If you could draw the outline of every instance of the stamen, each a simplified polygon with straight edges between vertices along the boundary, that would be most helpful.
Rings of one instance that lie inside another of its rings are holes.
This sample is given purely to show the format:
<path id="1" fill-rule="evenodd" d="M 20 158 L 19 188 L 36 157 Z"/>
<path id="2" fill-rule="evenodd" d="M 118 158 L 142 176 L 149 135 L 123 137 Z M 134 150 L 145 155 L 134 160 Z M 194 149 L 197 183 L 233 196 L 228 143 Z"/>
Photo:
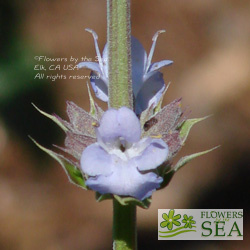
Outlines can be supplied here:
<path id="1" fill-rule="evenodd" d="M 149 137 L 157 139 L 161 139 L 162 137 L 162 135 L 152 135 Z"/>
<path id="2" fill-rule="evenodd" d="M 101 126 L 98 124 L 100 123 L 95 122 L 92 122 L 92 126 L 97 127 Z"/>
<path id="3" fill-rule="evenodd" d="M 146 74 L 147 73 L 149 68 L 151 64 L 152 59 L 156 44 L 157 39 L 159 35 L 160 34 L 165 32 L 165 30 L 160 30 L 158 31 L 154 34 L 154 35 L 152 39 L 153 42 L 150 50 L 149 56 L 148 56 L 146 65 L 144 74 Z"/>
<path id="4" fill-rule="evenodd" d="M 104 69 L 102 57 L 100 52 L 97 40 L 98 40 L 98 36 L 95 31 L 91 30 L 93 29 L 86 28 L 85 30 L 90 33 L 91 33 L 94 39 L 94 41 L 96 52 L 98 59 L 98 60 L 100 67 L 101 70 L 103 75 L 105 75 L 104 73 Z"/>

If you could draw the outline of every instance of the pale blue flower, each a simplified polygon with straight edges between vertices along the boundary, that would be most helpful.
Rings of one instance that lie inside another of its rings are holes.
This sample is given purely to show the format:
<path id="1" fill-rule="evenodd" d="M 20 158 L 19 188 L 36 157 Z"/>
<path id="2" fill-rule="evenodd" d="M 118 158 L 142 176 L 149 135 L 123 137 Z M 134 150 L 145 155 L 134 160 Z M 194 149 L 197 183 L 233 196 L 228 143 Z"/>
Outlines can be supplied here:
<path id="1" fill-rule="evenodd" d="M 168 158 L 168 146 L 162 139 L 155 139 L 148 137 L 141 139 L 141 128 L 140 123 L 134 112 L 126 107 L 123 107 L 118 110 L 114 109 L 110 109 L 104 113 L 99 125 L 96 129 L 97 142 L 87 147 L 83 152 L 81 158 L 81 168 L 84 174 L 89 175 L 86 184 L 89 188 L 103 194 L 114 194 L 122 196 L 131 196 L 136 198 L 142 200 L 152 195 L 152 192 L 159 188 L 163 179 L 156 174 L 156 169 Z"/>
<path id="2" fill-rule="evenodd" d="M 173 61 L 167 60 L 159 61 L 161 62 L 151 63 L 158 35 L 164 31 L 160 29 L 153 37 L 153 43 L 148 57 L 141 43 L 135 38 L 131 36 L 131 47 L 132 69 L 132 77 L 133 93 L 135 100 L 135 112 L 139 114 L 152 104 L 156 106 L 160 99 L 165 89 L 165 85 L 162 73 L 158 70 L 165 66 L 169 65 L 173 63 Z M 108 100 L 108 48 L 107 43 L 105 46 L 102 55 L 102 57 L 97 42 L 98 36 L 93 30 L 85 29 L 93 35 L 94 39 L 98 62 L 82 62 L 78 64 L 78 68 L 87 68 L 92 70 L 91 75 L 91 84 L 96 96 L 103 101 L 107 102 Z"/>

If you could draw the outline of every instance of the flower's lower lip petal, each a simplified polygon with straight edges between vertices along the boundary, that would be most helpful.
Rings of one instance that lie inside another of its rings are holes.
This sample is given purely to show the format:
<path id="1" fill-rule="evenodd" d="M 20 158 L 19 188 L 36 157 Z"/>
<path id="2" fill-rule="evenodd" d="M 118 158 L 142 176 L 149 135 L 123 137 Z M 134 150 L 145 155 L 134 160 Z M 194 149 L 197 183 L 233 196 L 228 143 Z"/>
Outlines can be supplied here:
<path id="1" fill-rule="evenodd" d="M 153 139 L 147 148 L 143 151 L 141 155 L 134 158 L 134 160 L 137 166 L 140 171 L 144 171 L 154 169 L 161 165 L 167 158 L 168 154 L 168 147 L 164 141 L 160 139 Z"/>
<path id="2" fill-rule="evenodd" d="M 173 64 L 173 61 L 169 60 L 162 60 L 162 61 L 151 64 L 151 65 L 148 71 L 149 73 L 154 71 L 158 70 L 163 67 L 166 66 Z M 145 80 L 148 78 L 147 75 L 147 73 L 144 77 L 144 81 Z"/>
<path id="3" fill-rule="evenodd" d="M 133 167 L 124 166 L 115 170 L 112 175 L 106 176 L 102 175 L 94 177 L 90 177 L 85 184 L 93 190 L 97 191 L 102 194 L 107 194 L 107 193 L 119 195 L 124 196 L 131 196 L 136 198 L 142 200 L 152 195 L 152 192 L 156 190 L 159 186 L 162 181 L 162 178 L 153 173 L 144 174 L 140 174 L 137 169 Z"/>
<path id="4" fill-rule="evenodd" d="M 128 152 L 131 157 L 135 157 L 139 155 L 149 146 L 153 139 L 150 137 L 146 137 L 142 139 L 138 142 L 133 144 L 131 148 L 129 148 L 127 152 Z"/>
<path id="5" fill-rule="evenodd" d="M 94 62 L 81 62 L 77 65 L 78 69 L 82 68 L 86 68 L 96 72 L 100 74 L 102 74 L 99 64 Z"/>
<path id="6" fill-rule="evenodd" d="M 137 96 L 136 95 L 135 110 L 137 114 L 139 114 L 146 109 L 149 105 L 149 103 L 153 103 L 154 102 L 150 100 L 152 99 L 153 99 L 155 103 L 157 104 L 160 99 L 162 94 L 163 94 L 165 87 L 165 85 L 162 73 L 157 71 L 158 72 L 153 72 L 151 76 L 144 83 Z M 157 101 L 152 98 L 157 97 Z"/>
<path id="7" fill-rule="evenodd" d="M 87 147 L 83 152 L 81 158 L 81 167 L 82 171 L 88 175 L 93 176 L 100 175 L 107 175 L 112 173 L 113 166 L 112 161 L 111 155 L 108 154 L 103 148 L 98 145 L 98 142 Z"/>
<path id="8" fill-rule="evenodd" d="M 106 79 L 105 79 L 101 76 L 97 75 L 96 73 L 92 71 L 90 77 L 90 79 L 91 85 L 95 93 L 96 97 L 105 102 L 108 102 L 108 87 L 106 83 Z"/>
<path id="9" fill-rule="evenodd" d="M 162 96 L 164 93 L 166 87 L 165 84 L 164 84 L 160 90 L 149 100 L 147 108 L 148 106 L 149 108 L 152 104 L 155 108 L 156 106 L 159 102 L 161 100 Z"/>

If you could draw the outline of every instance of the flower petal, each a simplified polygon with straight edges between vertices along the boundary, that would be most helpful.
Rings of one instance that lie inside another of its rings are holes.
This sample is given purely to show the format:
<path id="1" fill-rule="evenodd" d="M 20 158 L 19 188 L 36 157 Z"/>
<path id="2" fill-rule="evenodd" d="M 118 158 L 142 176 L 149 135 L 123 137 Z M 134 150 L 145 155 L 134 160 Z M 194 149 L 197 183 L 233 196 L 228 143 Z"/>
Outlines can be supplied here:
<path id="1" fill-rule="evenodd" d="M 147 74 L 144 75 L 144 80 L 146 80 L 148 78 L 147 75 L 150 74 L 150 73 L 160 69 L 161 68 L 165 66 L 167 66 L 173 64 L 173 61 L 169 60 L 162 60 L 162 61 L 151 64 L 149 69 L 147 73 Z"/>
<path id="2" fill-rule="evenodd" d="M 88 32 L 92 34 L 94 41 L 96 51 L 97 57 L 99 64 L 100 69 L 102 73 L 100 74 L 105 78 L 107 77 L 104 74 L 104 69 L 103 62 L 99 48 L 98 43 L 98 37 L 95 31 L 91 29 L 87 28 L 88 29 L 84 29 Z"/>
<path id="3" fill-rule="evenodd" d="M 96 72 L 100 74 L 101 76 L 102 74 L 99 64 L 94 62 L 81 62 L 77 65 L 79 69 L 84 68 L 86 68 Z"/>
<path id="4" fill-rule="evenodd" d="M 156 106 L 159 101 L 165 88 L 165 84 L 163 79 L 163 75 L 162 73 L 157 71 L 149 78 L 145 81 L 137 96 L 136 95 L 135 110 L 136 114 L 140 114 L 143 111 L 148 108 L 148 106 L 154 102 Z"/>
<path id="5" fill-rule="evenodd" d="M 156 190 L 160 185 L 162 178 L 153 173 L 142 174 L 138 171 L 134 165 L 129 162 L 125 162 L 113 155 L 112 157 L 114 166 L 113 167 L 113 173 L 107 176 L 101 175 L 95 177 L 91 177 L 86 181 L 86 185 L 92 189 L 102 194 L 106 194 L 108 193 L 125 196 L 131 196 L 136 198 L 140 200 L 143 200 L 148 197 L 152 195 L 152 192 Z"/>
<path id="6" fill-rule="evenodd" d="M 102 147 L 100 147 L 98 143 L 96 143 L 87 147 L 83 152 L 81 158 L 81 167 L 82 171 L 88 175 L 92 176 L 101 175 L 110 175 L 113 171 L 112 167 L 113 167 L 112 159 L 111 155 L 106 152 Z"/>
<path id="7" fill-rule="evenodd" d="M 105 79 L 104 79 L 94 72 L 92 70 L 90 77 L 90 79 L 91 85 L 95 93 L 96 97 L 105 102 L 108 102 L 108 87 Z"/>
<path id="8" fill-rule="evenodd" d="M 140 140 L 141 132 L 140 124 L 139 119 L 138 119 L 133 111 L 125 107 L 123 107 L 118 110 L 112 109 L 110 109 L 105 112 L 101 120 L 100 125 L 97 129 L 104 143 L 111 143 L 121 137 L 126 141 L 130 143 L 132 143 L 136 142 Z"/>
<path id="9" fill-rule="evenodd" d="M 148 170 L 155 169 L 159 166 L 167 159 L 168 153 L 169 152 L 168 147 L 164 141 L 160 139 L 152 139 L 152 140 L 148 147 L 143 151 L 141 155 L 134 158 L 135 163 L 140 171 L 144 171 Z"/>
<path id="10" fill-rule="evenodd" d="M 143 79 L 144 69 L 147 59 L 147 55 L 142 45 L 136 38 L 132 36 L 131 39 L 131 51 L 132 69 L 132 73 L 133 93 L 135 97 L 136 97 L 141 88 L 143 84 Z"/>
<path id="11" fill-rule="evenodd" d="M 154 34 L 154 35 L 152 39 L 153 42 L 150 50 L 149 55 L 147 59 L 147 63 L 146 61 L 144 72 L 147 73 L 151 64 L 151 63 L 153 56 L 156 45 L 156 42 L 159 35 L 160 34 L 165 32 L 165 30 L 160 30 L 158 31 Z"/>

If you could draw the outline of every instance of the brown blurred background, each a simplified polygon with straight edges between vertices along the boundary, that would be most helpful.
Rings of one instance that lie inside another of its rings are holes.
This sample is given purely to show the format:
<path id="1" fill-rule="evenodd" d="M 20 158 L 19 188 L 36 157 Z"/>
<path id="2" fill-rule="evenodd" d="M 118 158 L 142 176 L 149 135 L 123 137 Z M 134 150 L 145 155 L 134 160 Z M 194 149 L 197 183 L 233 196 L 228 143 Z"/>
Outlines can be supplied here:
<path id="1" fill-rule="evenodd" d="M 176 174 L 167 188 L 154 194 L 152 204 L 149 210 L 138 209 L 138 227 L 139 249 L 250 249 L 249 198 L 249 132 L 250 56 L 250 1 L 220 0 L 192 0 L 188 1 L 152 0 L 132 0 L 132 32 L 142 43 L 148 52 L 153 34 L 160 29 L 166 29 L 166 33 L 159 37 L 153 61 L 170 58 L 175 64 L 163 70 L 165 81 L 172 82 L 165 98 L 165 104 L 182 95 L 183 105 L 192 110 L 190 117 L 200 117 L 210 114 L 214 114 L 210 118 L 194 127 L 186 144 L 178 157 L 221 145 L 219 149 L 192 162 Z M 86 80 L 33 80 L 38 72 L 33 69 L 37 62 L 33 57 L 41 55 L 60 58 L 81 57 L 95 58 L 95 52 L 92 38 L 83 28 L 93 28 L 99 36 L 99 44 L 102 51 L 106 38 L 106 0 L 96 0 L 69 1 L 61 0 L 21 1 L 1 1 L 0 8 L 0 250 L 50 250 L 111 249 L 112 206 L 110 201 L 96 203 L 93 192 L 86 192 L 70 184 L 60 166 L 36 147 L 28 138 L 29 134 L 43 145 L 52 148 L 52 144 L 63 145 L 64 135 L 57 126 L 33 109 L 31 102 L 49 113 L 55 112 L 65 118 L 66 100 L 71 100 L 85 109 L 89 108 L 87 93 Z M 244 208 L 244 241 L 182 241 L 158 242 L 157 237 L 157 208 Z M 54 71 L 46 74 L 61 74 L 72 75 L 72 71 Z M 84 70 L 73 74 L 89 75 L 89 71 Z"/>

